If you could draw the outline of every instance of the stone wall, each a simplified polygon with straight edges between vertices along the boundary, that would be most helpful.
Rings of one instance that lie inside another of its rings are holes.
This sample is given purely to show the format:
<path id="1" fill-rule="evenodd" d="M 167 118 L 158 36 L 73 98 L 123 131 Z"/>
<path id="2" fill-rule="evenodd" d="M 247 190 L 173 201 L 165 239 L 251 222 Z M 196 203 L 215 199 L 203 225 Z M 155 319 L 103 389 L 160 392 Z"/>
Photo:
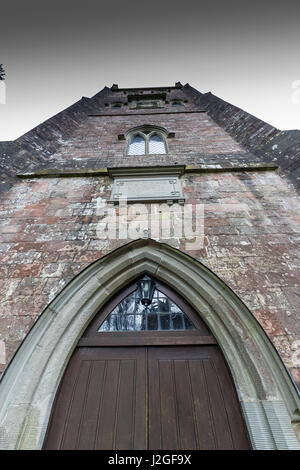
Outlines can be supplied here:
<path id="1" fill-rule="evenodd" d="M 295 130 L 281 131 L 239 108 L 223 100 L 209 92 L 209 93 L 202 94 L 188 85 L 184 87 L 189 96 L 193 97 L 194 102 L 197 103 L 207 111 L 208 115 L 239 143 L 244 147 L 260 158 L 267 162 L 275 162 L 279 165 L 282 175 L 288 178 L 293 184 L 295 188 L 299 191 L 300 185 L 300 130 Z"/>
<path id="2" fill-rule="evenodd" d="M 202 248 L 187 248 L 186 239 L 172 236 L 167 239 L 160 239 L 198 259 L 224 280 L 247 305 L 270 337 L 295 380 L 299 383 L 299 295 L 299 274 L 300 262 L 297 247 L 299 220 L 299 203 L 293 190 L 276 172 L 260 172 L 212 173 L 183 175 L 183 182 L 186 204 L 204 204 L 204 243 Z M 97 225 L 103 218 L 97 214 L 97 198 L 110 198 L 111 180 L 107 177 L 84 177 L 79 178 L 55 178 L 29 179 L 20 182 L 10 190 L 5 201 L 1 203 L 0 288 L 2 301 L 0 307 L 0 326 L 2 346 L 2 369 L 41 312 L 62 288 L 82 270 L 92 262 L 131 239 L 103 240 L 98 238 Z"/>
<path id="3" fill-rule="evenodd" d="M 68 108 L 49 119 L 14 141 L 0 142 L 0 194 L 10 189 L 15 182 L 15 177 L 18 172 L 26 171 L 43 163 L 48 161 L 48 158 L 62 145 L 64 145 L 65 140 L 74 130 L 78 125 L 84 121 L 89 113 L 96 109 L 98 110 L 106 95 L 109 89 L 105 88 L 91 99 L 87 98 L 83 98 Z"/>
<path id="4" fill-rule="evenodd" d="M 129 90 L 105 89 L 93 98 L 82 100 L 14 142 L 2 142 L 4 183 L 0 207 L 0 366 L 2 370 L 42 311 L 64 286 L 89 264 L 130 240 L 100 240 L 96 230 L 103 217 L 97 212 L 97 200 L 110 198 L 112 180 L 107 176 L 53 177 L 18 179 L 15 174 L 51 170 L 88 170 L 120 166 L 187 165 L 187 170 L 194 170 L 182 176 L 186 204 L 204 205 L 204 243 L 201 248 L 190 249 L 184 237 L 159 238 L 164 241 L 198 259 L 223 279 L 246 304 L 266 331 L 296 382 L 300 383 L 299 332 L 299 202 L 295 187 L 297 180 L 296 160 L 293 156 L 290 133 L 286 141 L 290 158 L 276 158 L 276 144 L 284 135 L 269 125 L 259 125 L 259 120 L 211 95 L 203 95 L 187 86 L 165 90 L 168 103 L 162 108 L 147 110 L 133 110 L 127 102 Z M 162 126 L 176 135 L 168 139 L 168 155 L 126 156 L 126 142 L 117 137 L 131 128 L 143 124 Z M 279 171 L 254 171 L 256 165 L 266 161 L 279 163 Z M 183 100 L 184 105 L 174 108 L 171 103 L 174 98 Z M 111 107 L 115 101 L 124 102 L 121 109 Z"/>

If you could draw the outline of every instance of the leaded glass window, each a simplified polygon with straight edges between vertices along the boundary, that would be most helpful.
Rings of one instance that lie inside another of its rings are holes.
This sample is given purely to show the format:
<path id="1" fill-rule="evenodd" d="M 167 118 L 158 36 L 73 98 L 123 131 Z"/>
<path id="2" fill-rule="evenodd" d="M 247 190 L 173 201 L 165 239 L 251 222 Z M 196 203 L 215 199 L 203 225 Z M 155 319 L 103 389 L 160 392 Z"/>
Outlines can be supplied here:
<path id="1" fill-rule="evenodd" d="M 127 152 L 128 155 L 134 155 L 157 154 L 164 154 L 167 152 L 166 135 L 164 131 L 156 132 L 152 126 L 147 127 L 147 126 L 141 127 L 140 126 L 140 130 L 127 133 L 127 139 L 128 143 Z"/>
<path id="2" fill-rule="evenodd" d="M 144 137 L 140 135 L 136 135 L 131 139 L 128 150 L 128 154 L 131 155 L 141 155 L 145 154 L 146 148 L 145 142 L 145 138 Z"/>
<path id="3" fill-rule="evenodd" d="M 141 303 L 138 290 L 136 290 L 119 303 L 102 324 L 98 330 L 100 332 L 133 331 L 140 331 L 195 330 L 193 323 L 179 307 L 169 298 L 157 289 L 155 289 L 152 302 L 149 306 L 145 306 Z"/>
<path id="4" fill-rule="evenodd" d="M 162 137 L 156 134 L 152 135 L 151 135 L 149 139 L 149 154 L 164 154 L 165 152 L 165 145 L 164 141 Z"/>

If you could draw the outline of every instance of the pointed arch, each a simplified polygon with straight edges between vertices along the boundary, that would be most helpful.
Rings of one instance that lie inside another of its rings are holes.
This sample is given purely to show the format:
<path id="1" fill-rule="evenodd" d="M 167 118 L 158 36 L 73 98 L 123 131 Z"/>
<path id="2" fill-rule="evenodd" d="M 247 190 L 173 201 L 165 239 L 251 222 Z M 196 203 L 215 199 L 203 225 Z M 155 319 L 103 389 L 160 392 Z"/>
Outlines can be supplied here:
<path id="1" fill-rule="evenodd" d="M 135 133 L 131 135 L 129 140 L 128 147 L 128 155 L 144 155 L 146 152 L 146 139 L 145 135 L 140 132 L 135 132 Z"/>
<path id="2" fill-rule="evenodd" d="M 125 137 L 127 141 L 127 145 L 126 150 L 127 155 L 137 155 L 160 154 L 167 154 L 167 144 L 166 140 L 168 135 L 168 133 L 165 128 L 145 124 L 140 126 L 130 129 L 125 133 Z"/>
<path id="3" fill-rule="evenodd" d="M 149 154 L 165 154 L 166 152 L 165 141 L 163 137 L 159 134 L 157 132 L 153 132 L 149 135 L 148 140 Z"/>
<path id="4" fill-rule="evenodd" d="M 253 446 L 257 449 L 291 449 L 300 448 L 291 423 L 299 420 L 299 399 L 290 377 L 274 347 L 250 311 L 226 284 L 201 263 L 169 245 L 147 239 L 134 241 L 117 249 L 89 266 L 71 281 L 44 311 L 21 345 L 2 378 L 0 385 L 0 425 L 1 449 L 36 449 L 42 447 L 52 405 L 61 378 L 71 355 L 85 329 L 102 306 L 124 286 L 141 274 L 147 273 L 168 284 L 190 304 L 205 322 L 217 340 L 230 367 Z"/>

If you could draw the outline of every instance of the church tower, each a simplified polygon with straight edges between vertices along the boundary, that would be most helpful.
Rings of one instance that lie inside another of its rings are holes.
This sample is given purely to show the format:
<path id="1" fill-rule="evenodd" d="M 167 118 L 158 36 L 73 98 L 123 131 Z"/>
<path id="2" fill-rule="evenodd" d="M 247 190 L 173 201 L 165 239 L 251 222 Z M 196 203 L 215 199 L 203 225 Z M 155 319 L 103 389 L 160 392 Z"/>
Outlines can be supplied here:
<path id="1" fill-rule="evenodd" d="M 90 98 L 84 98 L 14 141 L 0 143 L 1 186 L 0 190 L 0 449 L 157 449 L 299 449 L 300 424 L 299 397 L 300 372 L 299 297 L 299 177 L 300 131 L 281 131 L 211 94 L 177 82 L 171 87 L 120 88 L 115 84 Z"/>

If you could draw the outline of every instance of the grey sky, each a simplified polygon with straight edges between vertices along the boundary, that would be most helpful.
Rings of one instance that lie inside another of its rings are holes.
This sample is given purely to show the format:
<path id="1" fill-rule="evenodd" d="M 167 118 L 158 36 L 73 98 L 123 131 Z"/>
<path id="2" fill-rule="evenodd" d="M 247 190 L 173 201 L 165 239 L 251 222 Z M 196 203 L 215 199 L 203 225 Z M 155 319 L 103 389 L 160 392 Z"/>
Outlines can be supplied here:
<path id="1" fill-rule="evenodd" d="M 107 85 L 118 83 L 120 87 L 151 86 L 169 86 L 176 81 L 187 82 L 202 92 L 209 91 L 281 129 L 291 129 L 300 128 L 300 3 L 288 0 L 278 5 L 274 2 L 213 1 L 205 2 L 190 0 L 155 0 L 151 2 L 123 1 L 106 2 L 86 0 L 82 2 L 52 0 L 48 2 L 29 0 L 22 2 L 10 0 L 7 5 L 1 7 L 0 46 L 0 63 L 4 64 L 7 74 L 6 85 L 7 89 L 6 104 L 0 104 L 0 140 L 14 139 L 84 96 L 91 96 Z"/>

